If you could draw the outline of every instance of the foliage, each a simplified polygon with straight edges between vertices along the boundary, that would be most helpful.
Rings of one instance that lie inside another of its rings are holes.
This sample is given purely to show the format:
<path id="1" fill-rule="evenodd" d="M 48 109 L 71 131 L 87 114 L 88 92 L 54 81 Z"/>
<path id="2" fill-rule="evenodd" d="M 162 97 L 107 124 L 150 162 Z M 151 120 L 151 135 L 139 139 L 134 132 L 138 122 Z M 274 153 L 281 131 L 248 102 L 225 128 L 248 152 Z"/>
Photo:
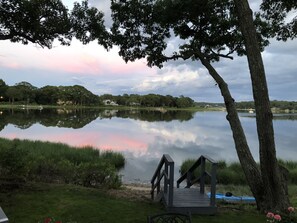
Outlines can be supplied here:
<path id="1" fill-rule="evenodd" d="M 98 96 L 89 91 L 83 87 L 78 85 L 70 86 L 58 86 L 60 87 L 52 86 L 47 86 L 40 88 L 33 86 L 27 82 L 21 82 L 11 86 L 6 86 L 3 90 L 3 95 L 6 97 L 1 101 L 8 101 L 12 103 L 18 102 L 19 103 L 30 104 L 34 103 L 46 105 L 79 105 L 81 106 L 86 105 L 100 105 L 100 102 Z"/>
<path id="2" fill-rule="evenodd" d="M 276 158 L 271 110 L 269 106 L 269 98 L 264 67 L 261 55 L 261 50 L 268 45 L 268 35 L 262 31 L 267 25 L 264 21 L 254 20 L 247 0 L 222 1 L 190 0 L 162 0 L 158 1 L 138 0 L 113 0 L 111 7 L 112 11 L 114 43 L 120 47 L 119 53 L 126 62 L 146 58 L 148 66 L 155 66 L 162 67 L 165 62 L 178 59 L 185 60 L 190 59 L 201 62 L 218 86 L 222 95 L 228 113 L 226 117 L 229 122 L 232 131 L 237 153 L 246 177 L 256 199 L 259 209 L 285 207 L 289 204 L 288 198 L 285 193 L 286 183 L 281 177 Z M 235 53 L 240 56 L 246 54 L 248 59 L 256 110 L 256 117 L 259 142 L 260 160 L 261 160 L 259 169 L 250 151 L 243 128 L 239 119 L 235 104 L 227 84 L 211 63 L 218 61 L 222 58 L 231 58 Z M 177 49 L 168 44 L 173 39 L 179 44 Z M 268 196 L 274 193 L 278 193 L 276 197 Z"/>
<path id="3" fill-rule="evenodd" d="M 0 101 L 4 100 L 5 99 L 4 96 L 5 98 L 5 94 L 6 92 L 8 87 L 6 83 L 1 78 L 0 81 Z"/>
<path id="4" fill-rule="evenodd" d="M 110 95 L 103 95 L 99 97 L 103 100 L 107 100 L 107 99 L 111 100 L 116 101 L 118 105 L 133 106 L 154 107 L 173 107 L 182 108 L 193 107 L 194 105 L 194 101 L 190 98 L 182 95 L 179 97 L 174 97 L 169 95 L 163 96 L 164 95 L 155 94 L 139 95 L 135 94 L 127 95 L 129 94 L 125 94 L 121 96 L 120 95 L 116 96 Z"/>
<path id="5" fill-rule="evenodd" d="M 110 47 L 110 43 L 109 36 L 103 24 L 103 13 L 97 10 L 96 8 L 88 6 L 88 1 L 84 1 L 80 4 L 76 2 L 71 12 L 64 6 L 61 0 L 37 0 L 33 1 L 23 0 L 19 0 L 15 1 L 11 0 L 2 0 L 0 4 L 0 40 L 9 40 L 13 42 L 20 42 L 27 45 L 30 42 L 35 43 L 42 47 L 52 48 L 52 43 L 57 38 L 62 45 L 69 45 L 73 36 L 85 44 L 97 39 L 98 43 L 108 48 Z"/>
<path id="6" fill-rule="evenodd" d="M 268 33 L 269 37 L 274 37 L 278 40 L 287 41 L 285 40 L 296 38 L 297 36 L 297 17 L 294 13 L 296 12 L 297 6 L 296 1 L 292 0 L 284 0 L 280 1 L 270 0 L 263 0 L 261 6 L 262 13 L 257 14 L 258 19 L 264 19 L 266 22 L 266 26 L 262 28 L 262 32 Z"/>
<path id="7" fill-rule="evenodd" d="M 57 38 L 64 44 L 68 43 L 70 37 L 67 35 L 70 29 L 70 23 L 68 18 L 67 9 L 60 0 L 19 1 L 3 0 L 0 6 L 0 40 L 10 39 L 13 42 L 21 42 L 24 44 L 28 44 L 28 42 L 36 43 L 41 46 L 45 46 L 50 48 L 54 39 Z"/>
<path id="8" fill-rule="evenodd" d="M 272 109 L 275 108 L 281 110 L 287 110 L 285 109 L 292 110 L 297 110 L 297 102 L 295 101 L 280 101 L 274 100 L 270 102 L 270 105 Z M 243 101 L 241 102 L 237 102 L 236 105 L 237 109 L 254 109 L 255 107 L 254 102 L 252 101 Z"/>
<path id="9" fill-rule="evenodd" d="M 296 223 L 297 221 L 297 217 L 295 213 L 295 208 L 291 206 L 289 207 L 288 207 L 286 211 L 278 213 L 268 212 L 266 214 L 267 222 L 272 223 L 277 222 L 292 223 Z"/>
<path id="10" fill-rule="evenodd" d="M 100 10 L 99 12 L 97 8 L 88 6 L 88 1 L 84 1 L 80 4 L 77 2 L 74 3 L 74 6 L 71 14 L 70 19 L 71 26 L 75 34 L 74 35 L 77 39 L 81 40 L 83 44 L 86 44 L 97 39 L 98 43 L 108 49 L 111 47 L 111 43 L 109 35 L 104 25 L 103 14 Z"/>
<path id="11" fill-rule="evenodd" d="M 0 139 L 0 174 L 2 179 L 11 178 L 21 178 L 27 181 L 49 182 L 51 183 L 56 182 L 77 184 L 89 187 L 97 187 L 104 186 L 113 188 L 121 186 L 121 181 L 118 172 L 125 164 L 125 159 L 121 154 L 113 152 L 104 153 L 100 154 L 100 151 L 92 148 L 73 148 L 63 144 L 36 141 L 22 140 L 14 140 Z"/>
<path id="12" fill-rule="evenodd" d="M 218 61 L 221 57 L 229 59 L 234 52 L 242 56 L 245 52 L 243 43 L 243 39 L 239 30 L 234 4 L 230 0 L 218 1 L 205 1 L 179 0 L 173 1 L 169 0 L 157 1 L 151 1 L 143 0 L 139 1 L 131 0 L 127 1 L 113 0 L 111 6 L 113 19 L 114 23 L 112 29 L 115 44 L 121 47 L 119 53 L 126 62 L 142 58 L 146 58 L 149 66 L 155 66 L 162 67 L 162 64 L 170 60 L 186 59 L 199 60 L 202 53 L 209 61 Z M 170 37 L 176 37 L 179 41 L 179 49 L 169 49 L 168 44 Z M 263 48 L 268 42 L 259 35 L 259 42 Z"/>
<path id="13" fill-rule="evenodd" d="M 46 86 L 39 88 L 36 87 L 27 82 L 18 83 L 13 86 L 7 86 L 4 81 L 0 78 L 0 92 L 4 97 L 1 102 L 19 103 L 30 104 L 35 103 L 45 105 L 64 105 L 83 106 L 102 105 L 103 101 L 107 100 L 115 102 L 119 105 L 128 106 L 157 107 L 166 107 L 185 108 L 194 106 L 194 101 L 190 98 L 182 95 L 179 97 L 175 97 L 168 95 L 165 96 L 157 94 L 140 95 L 134 94 L 129 95 L 127 94 L 115 96 L 108 94 L 98 96 L 94 94 L 80 85 L 68 86 Z"/>
<path id="14" fill-rule="evenodd" d="M 241 166 L 239 162 L 226 163 L 225 161 L 218 161 L 217 164 L 217 182 L 218 184 L 227 185 L 247 185 L 246 179 Z M 291 184 L 296 184 L 297 182 L 297 162 L 295 161 L 285 161 L 280 159 L 279 161 L 278 159 L 279 164 L 286 168 L 288 171 L 289 176 L 288 183 Z M 193 165 L 196 160 L 194 159 L 186 159 L 182 164 L 180 168 L 180 174 L 182 175 Z M 194 178 L 197 178 L 199 175 L 199 171 L 197 170 L 194 174 Z"/>

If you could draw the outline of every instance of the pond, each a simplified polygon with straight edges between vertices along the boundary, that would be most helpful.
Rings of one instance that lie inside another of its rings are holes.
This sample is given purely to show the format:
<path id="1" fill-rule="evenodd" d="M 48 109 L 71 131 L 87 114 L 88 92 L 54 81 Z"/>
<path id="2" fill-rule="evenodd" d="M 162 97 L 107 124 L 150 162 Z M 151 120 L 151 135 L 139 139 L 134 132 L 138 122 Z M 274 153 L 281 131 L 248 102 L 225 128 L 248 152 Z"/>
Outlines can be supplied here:
<path id="1" fill-rule="evenodd" d="M 188 158 L 197 158 L 201 155 L 207 155 L 216 160 L 224 160 L 228 162 L 238 161 L 230 128 L 226 118 L 226 112 L 206 112 L 176 111 L 120 110 L 89 109 L 81 110 L 50 109 L 32 110 L 26 109 L 20 110 L 0 110 L 0 137 L 11 139 L 15 138 L 56 142 L 60 142 L 79 147 L 90 145 L 101 150 L 112 150 L 124 154 L 126 161 L 125 167 L 121 172 L 124 182 L 148 183 L 152 176 L 163 154 L 169 154 L 175 162 L 175 175 L 177 179 L 180 164 Z M 278 157 L 287 160 L 297 160 L 297 139 L 296 135 L 297 129 L 297 116 L 293 114 L 275 114 L 274 126 Z M 253 156 L 258 160 L 258 145 L 255 119 L 252 113 L 239 113 Z"/>

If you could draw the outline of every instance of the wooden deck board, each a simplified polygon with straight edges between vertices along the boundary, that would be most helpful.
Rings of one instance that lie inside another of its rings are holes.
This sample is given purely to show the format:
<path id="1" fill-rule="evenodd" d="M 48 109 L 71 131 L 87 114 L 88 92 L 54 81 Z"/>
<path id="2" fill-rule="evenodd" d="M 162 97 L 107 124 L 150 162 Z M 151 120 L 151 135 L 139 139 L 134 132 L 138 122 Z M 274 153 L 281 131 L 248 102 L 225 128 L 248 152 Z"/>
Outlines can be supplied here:
<path id="1" fill-rule="evenodd" d="M 173 201 L 173 205 L 172 207 L 168 207 L 168 196 L 165 196 L 165 205 L 169 210 L 183 212 L 183 211 L 187 212 L 189 211 L 193 213 L 202 214 L 213 214 L 217 211 L 217 207 L 211 206 L 210 205 L 210 198 L 205 194 L 201 194 L 198 188 L 175 188 L 174 191 Z"/>
<path id="2" fill-rule="evenodd" d="M 200 156 L 188 170 L 188 171 L 181 176 L 176 182 L 177 187 L 186 184 L 189 188 L 174 188 L 174 160 L 167 154 L 164 153 L 151 180 L 152 187 L 151 194 L 153 200 L 158 201 L 162 201 L 167 211 L 176 212 L 190 212 L 194 214 L 201 214 L 212 215 L 217 213 L 217 208 L 214 196 L 210 199 L 206 194 L 200 194 L 200 188 L 196 187 L 201 186 L 201 191 L 205 191 L 206 186 L 205 183 L 205 177 L 210 177 L 210 190 L 214 195 L 216 184 L 216 174 L 217 162 L 206 156 Z M 199 177 L 194 179 L 194 170 L 199 169 L 201 173 Z M 210 163 L 211 167 L 210 171 L 206 171 L 206 162 Z M 200 184 L 197 184 L 198 180 Z"/>

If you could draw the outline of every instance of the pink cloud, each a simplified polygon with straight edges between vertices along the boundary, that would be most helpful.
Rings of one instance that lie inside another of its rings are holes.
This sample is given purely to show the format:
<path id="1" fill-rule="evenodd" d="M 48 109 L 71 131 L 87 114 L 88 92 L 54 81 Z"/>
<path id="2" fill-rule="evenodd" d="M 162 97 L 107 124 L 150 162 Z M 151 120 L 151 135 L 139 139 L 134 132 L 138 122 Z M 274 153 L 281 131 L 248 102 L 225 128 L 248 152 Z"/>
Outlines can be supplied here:
<path id="1" fill-rule="evenodd" d="M 52 71 L 67 72 L 84 75 L 103 75 L 109 73 L 122 75 L 135 74 L 133 73 L 148 74 L 154 72 L 153 70 L 147 67 L 144 61 L 138 61 L 131 63 L 130 62 L 126 64 L 123 59 L 119 56 L 116 48 L 112 49 L 108 52 L 96 43 L 91 43 L 87 45 L 83 45 L 77 41 L 73 41 L 72 46 L 58 46 L 51 49 L 41 49 L 31 44 L 27 45 L 26 46 L 18 43 L 11 43 L 3 40 L 0 45 L 2 55 L 5 55 L 5 59 L 0 59 L 1 66 L 15 69 L 28 68 L 43 69 Z"/>

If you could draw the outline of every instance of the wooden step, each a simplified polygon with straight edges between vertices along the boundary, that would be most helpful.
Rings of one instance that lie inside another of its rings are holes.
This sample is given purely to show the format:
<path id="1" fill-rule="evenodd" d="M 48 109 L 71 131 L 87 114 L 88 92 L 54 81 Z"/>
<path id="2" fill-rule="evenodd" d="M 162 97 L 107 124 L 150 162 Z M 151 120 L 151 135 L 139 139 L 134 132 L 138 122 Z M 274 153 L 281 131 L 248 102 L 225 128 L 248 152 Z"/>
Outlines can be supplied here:
<path id="1" fill-rule="evenodd" d="M 199 189 L 195 188 L 176 188 L 174 189 L 173 198 L 173 203 L 172 207 L 168 206 L 168 196 L 164 195 L 165 201 L 165 205 L 168 211 L 179 212 L 190 212 L 194 214 L 205 214 L 210 215 L 215 214 L 217 210 L 217 206 L 211 206 L 210 203 L 210 198 L 205 194 L 201 194 Z"/>

